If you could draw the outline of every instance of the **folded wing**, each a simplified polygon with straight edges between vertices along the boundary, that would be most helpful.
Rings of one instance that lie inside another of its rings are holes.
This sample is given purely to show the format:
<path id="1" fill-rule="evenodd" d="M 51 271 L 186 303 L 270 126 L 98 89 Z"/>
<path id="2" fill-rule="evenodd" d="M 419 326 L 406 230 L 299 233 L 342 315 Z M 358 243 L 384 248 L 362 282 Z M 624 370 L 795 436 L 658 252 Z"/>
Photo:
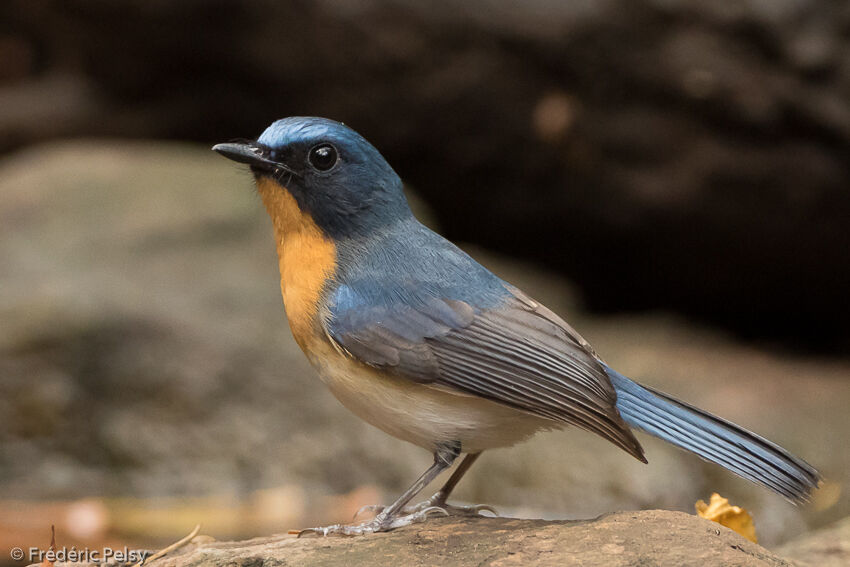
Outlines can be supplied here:
<path id="1" fill-rule="evenodd" d="M 586 342 L 568 324 L 515 289 L 503 301 L 487 308 L 478 308 L 468 302 L 432 297 L 378 304 L 336 304 L 327 323 L 330 337 L 351 356 L 366 364 L 381 368 L 404 379 L 439 386 L 482 397 L 555 421 L 574 425 L 598 434 L 645 462 L 642 448 L 616 409 L 616 393 L 604 368 Z"/>

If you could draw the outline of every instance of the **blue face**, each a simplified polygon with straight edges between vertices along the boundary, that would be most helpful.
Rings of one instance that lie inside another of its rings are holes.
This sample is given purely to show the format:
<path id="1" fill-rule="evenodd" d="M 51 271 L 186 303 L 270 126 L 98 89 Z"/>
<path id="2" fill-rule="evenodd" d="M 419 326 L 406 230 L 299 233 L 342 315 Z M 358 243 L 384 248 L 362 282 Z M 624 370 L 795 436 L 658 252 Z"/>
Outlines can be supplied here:
<path id="1" fill-rule="evenodd" d="M 402 190 L 401 181 L 380 153 L 365 139 L 343 124 L 323 118 L 301 117 L 289 117 L 275 122 L 265 130 L 255 143 L 264 161 L 251 167 L 255 175 L 271 177 L 292 194 L 302 210 L 310 214 L 318 226 L 332 237 L 365 235 L 374 229 L 411 214 Z"/>

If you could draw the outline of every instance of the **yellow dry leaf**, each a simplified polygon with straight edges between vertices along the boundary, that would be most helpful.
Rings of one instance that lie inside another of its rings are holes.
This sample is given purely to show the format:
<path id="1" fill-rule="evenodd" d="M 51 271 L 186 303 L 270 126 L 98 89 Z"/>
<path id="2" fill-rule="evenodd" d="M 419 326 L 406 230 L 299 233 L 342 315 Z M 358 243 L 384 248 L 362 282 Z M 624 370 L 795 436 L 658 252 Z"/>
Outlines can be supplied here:
<path id="1" fill-rule="evenodd" d="M 698 516 L 718 523 L 731 529 L 751 541 L 757 544 L 757 538 L 752 517 L 746 510 L 740 507 L 730 505 L 728 500 L 716 493 L 712 493 L 710 500 L 710 504 L 706 504 L 703 500 L 698 500 L 695 505 Z"/>

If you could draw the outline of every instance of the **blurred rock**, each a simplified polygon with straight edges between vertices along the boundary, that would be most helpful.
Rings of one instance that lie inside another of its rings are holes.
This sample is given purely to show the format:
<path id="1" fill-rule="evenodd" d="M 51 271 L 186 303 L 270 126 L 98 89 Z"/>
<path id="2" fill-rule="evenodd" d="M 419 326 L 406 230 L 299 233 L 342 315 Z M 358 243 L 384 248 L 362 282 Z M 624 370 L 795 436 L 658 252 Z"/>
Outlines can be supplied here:
<path id="1" fill-rule="evenodd" d="M 841 522 L 785 544 L 778 549 L 779 554 L 794 561 L 794 564 L 800 567 L 843 567 L 850 564 L 850 518 L 846 518 Z"/>
<path id="2" fill-rule="evenodd" d="M 252 187 L 251 175 L 204 148 L 180 144 L 81 140 L 31 148 L 0 160 L 0 452 L 0 498 L 33 499 L 208 497 L 231 501 L 252 500 L 259 490 L 298 485 L 305 496 L 291 517 L 301 526 L 329 521 L 323 497 L 377 485 L 389 502 L 428 466 L 431 457 L 422 450 L 389 437 L 349 414 L 327 393 L 290 337 L 280 297 L 277 264 L 269 222 Z M 476 258 L 571 321 L 610 363 L 627 374 L 756 430 L 821 468 L 832 488 L 816 493 L 814 505 L 800 509 L 699 459 L 643 436 L 649 467 L 596 437 L 577 431 L 547 433 L 516 448 L 487 452 L 458 487 L 458 499 L 494 504 L 503 514 L 552 519 L 587 518 L 620 509 L 663 508 L 692 512 L 695 501 L 717 491 L 752 512 L 760 541 L 770 545 L 850 514 L 850 454 L 843 450 L 850 425 L 850 362 L 770 354 L 669 316 L 589 317 L 579 309 L 577 296 L 568 282 L 519 262 L 467 247 Z"/>
<path id="3" fill-rule="evenodd" d="M 8 69 L 0 78 L 0 151 L 67 134 L 181 138 L 213 142 L 256 135 L 273 119 L 294 114 L 324 115 L 348 122 L 376 144 L 403 176 L 434 208 L 448 236 L 543 263 L 572 277 L 594 310 L 672 309 L 724 325 L 749 337 L 783 338 L 787 345 L 846 353 L 850 246 L 850 35 L 850 11 L 843 3 L 820 0 L 720 3 L 662 0 L 596 2 L 449 0 L 424 4 L 410 0 L 225 2 L 221 0 L 164 1 L 12 0 L 0 4 L 0 60 Z"/>

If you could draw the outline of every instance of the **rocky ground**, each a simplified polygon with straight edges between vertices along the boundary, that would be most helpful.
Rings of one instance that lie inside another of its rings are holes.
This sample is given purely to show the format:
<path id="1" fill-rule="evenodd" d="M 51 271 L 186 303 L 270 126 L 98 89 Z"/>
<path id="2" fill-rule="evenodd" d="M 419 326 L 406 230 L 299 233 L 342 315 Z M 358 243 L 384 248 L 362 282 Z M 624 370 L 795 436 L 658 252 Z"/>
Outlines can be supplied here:
<path id="1" fill-rule="evenodd" d="M 776 554 L 715 523 L 677 512 L 650 510 L 638 512 L 620 512 L 585 521 L 553 521 L 492 518 L 439 519 L 387 533 L 351 538 L 297 538 L 291 534 L 233 542 L 217 542 L 208 536 L 197 536 L 162 557 L 154 555 L 145 564 L 154 567 L 184 567 L 201 565 L 212 567 L 245 567 L 273 565 L 325 566 L 380 565 L 509 567 L 515 565 L 554 566 L 572 565 L 579 566 L 629 567 L 648 565 L 692 566 L 719 565 L 726 567 L 787 567 L 796 566 L 841 567 L 850 557 L 850 539 L 833 537 L 831 547 L 819 547 L 816 553 L 810 544 L 793 542 L 782 549 L 794 555 L 793 563 L 781 554 Z M 55 567 L 89 567 L 78 563 L 57 563 Z"/>
<path id="2" fill-rule="evenodd" d="M 367 499 L 389 500 L 425 468 L 430 458 L 425 452 L 390 438 L 348 414 L 321 386 L 291 340 L 282 309 L 271 232 L 248 175 L 203 147 L 182 144 L 79 140 L 35 147 L 4 157 L 0 168 L 0 500 L 49 501 L 80 499 L 221 497 L 232 504 L 273 492 L 272 507 L 288 514 L 272 526 L 222 524 L 205 531 L 219 538 L 252 535 L 347 518 L 351 508 Z M 850 457 L 846 440 L 850 425 L 850 360 L 805 357 L 743 345 L 720 333 L 662 313 L 644 316 L 587 316 L 571 284 L 537 266 L 468 248 L 481 261 L 570 320 L 611 364 L 628 374 L 756 430 L 820 467 L 828 482 L 809 507 L 797 508 L 710 465 L 642 436 L 650 463 L 645 466 L 597 438 L 577 431 L 549 433 L 516 448 L 486 453 L 456 491 L 461 500 L 490 503 L 509 516 L 555 519 L 590 518 L 612 511 L 657 508 L 692 512 L 694 501 L 716 491 L 753 512 L 760 541 L 769 547 L 850 515 Z M 343 506 L 318 506 L 334 496 L 360 494 Z M 182 518 L 193 525 L 207 516 L 197 511 Z"/>
<path id="3" fill-rule="evenodd" d="M 705 565 L 707 560 L 728 565 L 785 566 L 789 564 L 727 530 L 690 516 L 669 512 L 618 513 L 589 522 L 554 522 L 492 519 L 437 521 L 388 534 L 350 539 L 311 540 L 288 537 L 239 543 L 207 544 L 166 559 L 170 565 L 244 565 L 276 558 L 299 565 L 362 565 L 388 561 L 410 565 L 633 565 L 640 560 L 672 565 Z"/>

